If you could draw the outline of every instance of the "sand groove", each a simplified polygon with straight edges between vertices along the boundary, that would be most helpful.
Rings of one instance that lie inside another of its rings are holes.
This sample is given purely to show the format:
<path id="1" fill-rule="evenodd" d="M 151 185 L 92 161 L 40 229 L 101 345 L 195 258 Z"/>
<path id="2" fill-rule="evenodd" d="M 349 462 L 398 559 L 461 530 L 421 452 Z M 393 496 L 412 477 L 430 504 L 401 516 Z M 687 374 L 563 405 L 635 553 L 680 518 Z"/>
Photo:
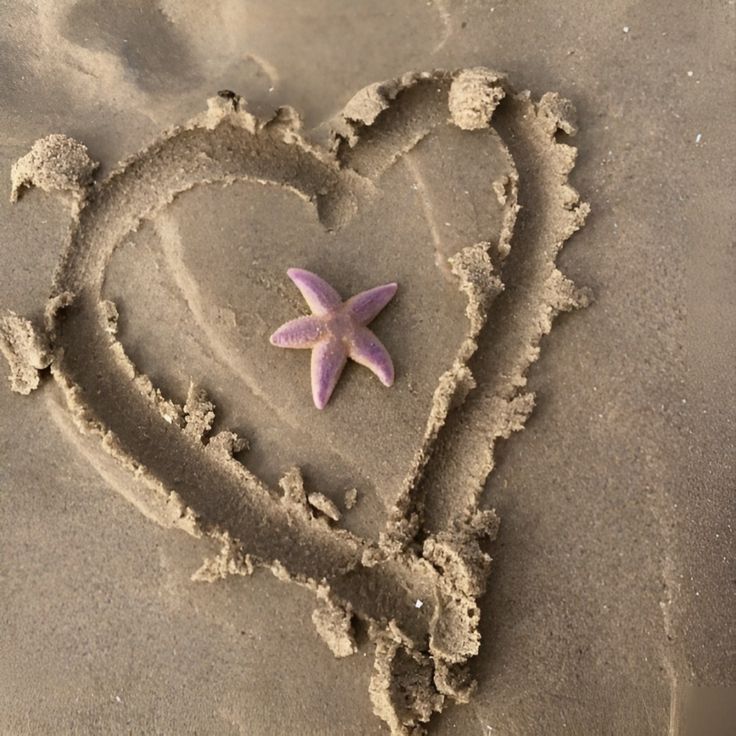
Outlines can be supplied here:
<path id="1" fill-rule="evenodd" d="M 336 126 L 332 153 L 311 147 L 300 135 L 297 115 L 283 107 L 271 121 L 260 122 L 247 113 L 240 98 L 215 98 L 204 115 L 168 133 L 126 162 L 103 183 L 89 189 L 81 178 L 72 234 L 57 273 L 47 312 L 46 336 L 24 338 L 29 345 L 48 339 L 52 371 L 78 429 L 95 437 L 146 489 L 138 503 L 162 524 L 213 537 L 224 545 L 221 556 L 203 566 L 199 579 L 214 580 L 226 574 L 249 572 L 254 565 L 270 568 L 277 576 L 312 588 L 319 598 L 314 624 L 337 655 L 349 654 L 356 649 L 349 624 L 353 615 L 369 622 L 376 647 L 376 668 L 370 692 L 376 712 L 397 733 L 416 733 L 447 698 L 465 702 L 473 691 L 466 665 L 480 647 L 478 597 L 483 593 L 490 562 L 480 543 L 495 534 L 496 517 L 479 507 L 480 494 L 493 465 L 494 441 L 521 427 L 534 402 L 523 390 L 526 374 L 556 313 L 581 304 L 581 297 L 553 264 L 563 243 L 582 224 L 587 210 L 566 182 L 574 161 L 574 149 L 554 141 L 557 128 L 570 130 L 569 107 L 553 96 L 535 105 L 527 94 L 514 94 L 502 76 L 480 69 L 456 73 L 416 74 L 366 89 L 354 97 Z M 230 432 L 210 436 L 213 406 L 194 388 L 184 408 L 167 398 L 131 362 L 117 338 L 117 311 L 101 297 L 106 267 L 123 238 L 185 191 L 201 184 L 247 180 L 287 187 L 312 204 L 326 229 L 344 226 L 380 186 L 380 176 L 435 127 L 450 123 L 467 131 L 491 125 L 491 118 L 520 170 L 521 202 L 535 205 L 520 237 L 512 237 L 516 210 L 516 179 L 505 183 L 508 208 L 499 239 L 466 244 L 450 262 L 468 302 L 463 341 L 452 365 L 440 379 L 422 441 L 381 540 L 366 540 L 336 526 L 310 504 L 298 470 L 283 477 L 280 493 L 269 488 L 233 456 L 240 440 Z M 24 186 L 33 186 L 33 172 L 24 172 Z M 31 370 L 44 367 L 28 354 Z M 24 345 L 11 351 L 16 361 Z"/>

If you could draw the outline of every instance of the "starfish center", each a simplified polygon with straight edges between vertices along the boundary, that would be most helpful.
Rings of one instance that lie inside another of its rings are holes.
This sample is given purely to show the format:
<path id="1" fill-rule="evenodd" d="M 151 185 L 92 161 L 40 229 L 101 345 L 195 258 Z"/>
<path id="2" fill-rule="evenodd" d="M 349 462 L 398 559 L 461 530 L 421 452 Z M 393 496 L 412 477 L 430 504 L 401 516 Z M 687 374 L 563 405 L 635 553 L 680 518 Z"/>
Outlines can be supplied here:
<path id="1" fill-rule="evenodd" d="M 304 348 L 312 350 L 311 369 L 313 399 L 316 407 L 322 410 L 328 401 L 349 358 L 372 371 L 385 386 L 392 386 L 394 379 L 394 368 L 390 355 L 379 339 L 367 326 L 393 297 L 397 289 L 397 283 L 385 284 L 359 293 L 344 302 L 336 290 L 317 275 L 305 270 L 293 268 L 286 272 L 303 295 L 312 312 L 309 316 L 300 317 L 284 324 L 272 334 L 270 340 L 273 345 L 286 348 Z"/>
<path id="2" fill-rule="evenodd" d="M 349 313 L 343 307 L 326 317 L 325 324 L 327 331 L 333 337 L 345 341 L 356 328 L 356 323 Z"/>

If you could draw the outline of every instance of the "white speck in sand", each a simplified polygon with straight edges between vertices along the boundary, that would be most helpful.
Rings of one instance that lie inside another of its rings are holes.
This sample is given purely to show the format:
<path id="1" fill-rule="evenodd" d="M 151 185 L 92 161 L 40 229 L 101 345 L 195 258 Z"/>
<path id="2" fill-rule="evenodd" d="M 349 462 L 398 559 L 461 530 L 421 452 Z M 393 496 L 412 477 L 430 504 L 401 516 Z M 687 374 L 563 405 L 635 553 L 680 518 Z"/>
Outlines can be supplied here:
<path id="1" fill-rule="evenodd" d="M 623 28 L 623 32 L 627 34 L 630 30 L 630 27 L 628 26 L 624 26 Z"/>
<path id="2" fill-rule="evenodd" d="M 702 134 L 698 132 L 695 138 L 695 143 L 698 144 L 700 143 L 702 139 Z"/>
<path id="3" fill-rule="evenodd" d="M 693 77 L 693 73 L 694 74 L 692 70 L 688 70 L 687 72 L 687 76 L 689 77 Z"/>
<path id="4" fill-rule="evenodd" d="M 419 599 L 417 599 L 415 603 L 415 607 L 418 609 L 422 608 L 424 602 Z"/>

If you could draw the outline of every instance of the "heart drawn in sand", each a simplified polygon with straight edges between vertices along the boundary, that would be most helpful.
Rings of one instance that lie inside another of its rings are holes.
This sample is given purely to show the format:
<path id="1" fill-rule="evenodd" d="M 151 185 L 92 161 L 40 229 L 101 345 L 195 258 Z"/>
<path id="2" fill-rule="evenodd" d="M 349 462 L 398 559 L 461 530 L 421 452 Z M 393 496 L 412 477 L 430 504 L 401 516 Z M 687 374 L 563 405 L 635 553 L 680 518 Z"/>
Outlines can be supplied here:
<path id="1" fill-rule="evenodd" d="M 500 74 L 480 69 L 414 74 L 359 91 L 334 122 L 329 150 L 305 141 L 295 111 L 282 107 L 270 121 L 256 121 L 236 95 L 214 97 L 205 114 L 160 138 L 99 184 L 89 184 L 94 167 L 83 146 L 60 135 L 41 140 L 13 169 L 14 196 L 26 185 L 72 192 L 74 226 L 47 305 L 44 331 L 10 312 L 0 317 L 0 345 L 11 363 L 13 387 L 26 393 L 38 384 L 38 371 L 48 365 L 80 430 L 100 437 L 102 447 L 131 473 L 122 492 L 153 520 L 219 541 L 222 550 L 193 576 L 207 582 L 259 566 L 316 591 L 315 626 L 337 657 L 357 651 L 351 623 L 356 616 L 368 623 L 377 654 L 369 692 L 376 712 L 396 734 L 414 732 L 449 700 L 468 701 L 473 687 L 467 664 L 480 648 L 478 604 L 491 563 L 482 542 L 495 534 L 496 517 L 480 503 L 497 439 L 521 428 L 534 403 L 524 390 L 525 376 L 555 315 L 585 300 L 554 264 L 561 245 L 583 223 L 587 209 L 567 182 L 576 150 L 556 140 L 557 132 L 574 133 L 571 104 L 552 93 L 535 103 L 528 93 L 515 93 Z M 353 371 L 317 423 L 298 354 L 290 362 L 267 344 L 270 331 L 296 314 L 284 296 L 286 267 L 296 265 L 316 271 L 349 293 L 365 285 L 398 281 L 402 292 L 381 336 L 398 364 L 396 386 L 388 393 Z M 154 328 L 172 304 L 165 292 L 134 279 L 122 243 L 147 226 L 186 308 L 178 316 L 194 327 L 191 353 L 182 340 L 173 366 Z M 193 384 L 181 405 L 165 393 L 192 372 L 211 382 L 219 370 L 229 390 L 217 399 L 231 408 L 223 415 L 251 425 L 263 455 L 236 459 L 246 442 L 234 432 L 215 425 L 215 405 Z M 343 517 L 330 475 L 348 479 L 362 490 L 360 507 Z M 217 231 L 218 203 L 233 210 L 245 245 Z M 315 466 L 304 478 L 297 468 L 278 473 L 279 492 L 270 476 L 281 462 Z M 148 344 L 134 364 L 127 345 Z M 523 237 L 513 236 L 520 203 L 522 210 Z M 196 364 L 197 345 L 206 345 L 202 364 Z"/>

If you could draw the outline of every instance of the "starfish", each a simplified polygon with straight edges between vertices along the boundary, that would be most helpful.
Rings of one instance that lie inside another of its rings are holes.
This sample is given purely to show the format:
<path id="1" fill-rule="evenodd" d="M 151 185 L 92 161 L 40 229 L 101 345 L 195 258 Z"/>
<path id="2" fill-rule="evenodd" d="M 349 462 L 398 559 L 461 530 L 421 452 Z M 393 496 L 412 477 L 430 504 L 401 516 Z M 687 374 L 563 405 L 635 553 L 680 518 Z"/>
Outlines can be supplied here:
<path id="1" fill-rule="evenodd" d="M 398 285 L 390 283 L 361 292 L 344 302 L 336 290 L 319 276 L 307 270 L 292 268 L 287 270 L 288 276 L 298 288 L 313 314 L 292 320 L 284 324 L 270 336 L 270 343 L 282 348 L 311 349 L 311 380 L 313 400 L 316 407 L 321 410 L 326 406 L 339 379 L 348 358 L 370 369 L 385 386 L 392 386 L 394 379 L 394 367 L 389 353 L 377 337 L 367 326 L 381 311 L 395 295 Z"/>

